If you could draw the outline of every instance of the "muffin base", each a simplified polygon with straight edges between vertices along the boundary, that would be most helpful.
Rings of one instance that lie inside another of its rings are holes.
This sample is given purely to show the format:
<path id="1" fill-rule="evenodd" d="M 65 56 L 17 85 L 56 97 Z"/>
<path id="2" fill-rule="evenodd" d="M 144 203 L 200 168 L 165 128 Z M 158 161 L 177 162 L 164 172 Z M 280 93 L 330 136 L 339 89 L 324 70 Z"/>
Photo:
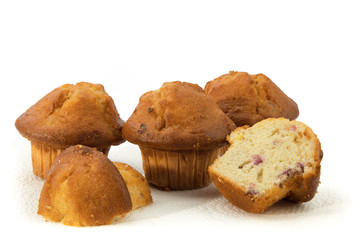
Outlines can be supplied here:
<path id="1" fill-rule="evenodd" d="M 31 142 L 31 153 L 33 172 L 35 175 L 41 178 L 45 179 L 50 168 L 52 164 L 55 159 L 62 151 L 66 149 L 66 147 L 62 148 L 57 148 L 44 144 L 35 142 Z M 106 155 L 107 155 L 110 149 L 110 145 L 109 147 L 99 148 L 97 150 L 102 152 Z"/>
<path id="2" fill-rule="evenodd" d="M 148 182 L 163 190 L 187 190 L 205 187 L 210 184 L 211 181 L 208 172 L 208 166 L 212 164 L 214 160 L 223 154 L 227 150 L 228 146 L 224 146 L 213 150 L 205 151 L 165 151 L 139 146 L 141 151 L 145 176 Z"/>

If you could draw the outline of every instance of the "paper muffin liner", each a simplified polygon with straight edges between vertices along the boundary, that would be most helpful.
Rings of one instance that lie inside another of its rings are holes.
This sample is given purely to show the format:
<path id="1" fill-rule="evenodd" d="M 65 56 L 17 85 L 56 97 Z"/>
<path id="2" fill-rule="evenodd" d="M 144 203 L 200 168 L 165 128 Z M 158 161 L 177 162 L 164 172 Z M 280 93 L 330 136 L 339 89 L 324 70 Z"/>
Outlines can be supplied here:
<path id="1" fill-rule="evenodd" d="M 62 151 L 66 149 L 66 147 L 62 148 L 56 148 L 49 145 L 44 144 L 35 142 L 31 142 L 31 153 L 32 161 L 33 173 L 37 176 L 42 178 L 45 179 L 50 168 L 52 164 L 55 159 Z M 97 148 L 97 150 L 102 152 L 106 155 L 107 155 L 110 149 L 110 145 L 109 147 L 99 148 Z"/>
<path id="2" fill-rule="evenodd" d="M 213 150 L 205 151 L 165 151 L 139 146 L 142 156 L 144 173 L 147 181 L 163 190 L 185 190 L 201 188 L 209 185 L 211 181 L 207 170 L 214 160 L 220 156 L 226 151 L 228 146 L 224 146 Z"/>

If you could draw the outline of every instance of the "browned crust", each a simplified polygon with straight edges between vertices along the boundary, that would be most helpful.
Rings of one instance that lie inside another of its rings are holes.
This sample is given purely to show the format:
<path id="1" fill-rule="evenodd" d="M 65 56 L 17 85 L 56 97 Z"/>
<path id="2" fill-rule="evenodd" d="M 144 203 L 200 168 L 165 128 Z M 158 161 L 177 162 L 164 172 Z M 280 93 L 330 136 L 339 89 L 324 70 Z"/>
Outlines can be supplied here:
<path id="1" fill-rule="evenodd" d="M 315 166 L 312 165 L 313 171 L 305 175 L 300 175 L 294 176 L 295 180 L 293 185 L 294 187 L 290 190 L 286 199 L 293 202 L 305 202 L 309 201 L 314 197 L 317 192 L 317 189 L 320 182 L 321 163 L 323 156 L 323 152 L 321 148 L 321 144 L 316 135 L 312 130 L 308 127 L 305 132 L 306 132 L 310 135 L 308 137 L 316 141 L 314 154 L 312 159 L 315 159 Z"/>
<path id="2" fill-rule="evenodd" d="M 38 213 L 48 219 L 54 221 L 62 221 L 64 224 L 74 226 L 88 226 L 108 224 L 112 221 L 115 216 L 124 215 L 132 209 L 132 204 L 128 190 L 119 172 L 112 162 L 102 153 L 94 149 L 80 145 L 70 147 L 62 152 L 56 159 L 49 172 L 40 195 Z"/>
<path id="3" fill-rule="evenodd" d="M 263 212 L 277 201 L 276 195 L 270 194 L 261 198 L 256 198 L 256 196 L 250 195 L 247 194 L 247 190 L 244 189 L 223 176 L 221 176 L 216 172 L 212 170 L 210 165 L 209 172 L 210 176 L 215 185 L 224 197 L 230 202 L 236 206 L 248 212 L 257 213 L 261 213 Z"/>
<path id="4" fill-rule="evenodd" d="M 300 175 L 295 175 L 289 179 L 284 185 L 280 186 L 276 185 L 262 196 L 248 194 L 248 191 L 226 177 L 216 171 L 210 166 L 208 170 L 211 178 L 217 188 L 227 200 L 236 206 L 248 212 L 257 213 L 262 213 L 276 202 L 282 199 L 285 199 L 294 202 L 306 202 L 311 200 L 317 192 L 318 185 L 319 185 L 321 162 L 323 155 L 320 142 L 311 128 L 307 127 L 304 132 L 305 136 L 315 141 L 313 158 L 316 166 L 310 166 L 314 170 Z M 232 142 L 230 140 L 230 148 Z M 247 128 L 247 125 L 242 128 Z"/>
<path id="5" fill-rule="evenodd" d="M 130 142 L 146 147 L 157 149 L 174 151 L 181 150 L 208 150 L 217 148 L 226 144 L 225 138 L 235 127 L 234 123 L 219 109 L 214 100 L 201 89 L 198 85 L 189 83 L 176 81 L 172 82 L 164 83 L 160 89 L 156 91 L 150 91 L 141 96 L 139 103 L 131 116 L 126 122 L 123 128 L 123 137 Z"/>
<path id="6" fill-rule="evenodd" d="M 121 136 L 121 130 L 124 122 L 120 117 L 117 111 L 113 100 L 104 90 L 103 85 L 82 82 L 75 85 L 66 84 L 53 90 L 32 106 L 16 120 L 15 125 L 20 133 L 31 141 L 43 143 L 61 148 L 65 148 L 72 145 L 79 144 L 94 147 L 104 147 L 121 143 L 125 140 Z"/>
<path id="7" fill-rule="evenodd" d="M 113 162 L 114 164 L 117 168 L 122 176 L 129 191 L 133 207 L 133 209 L 135 209 L 148 205 L 153 202 L 150 189 L 146 180 L 144 176 L 130 166 L 126 164 L 118 162 Z"/>
<path id="8" fill-rule="evenodd" d="M 237 126 L 248 125 L 252 125 L 266 118 L 277 117 L 284 117 L 293 120 L 297 118 L 299 114 L 299 110 L 297 104 L 282 91 L 279 87 L 263 74 L 251 75 L 245 72 L 230 71 L 228 74 L 225 74 L 207 83 L 204 90 L 215 99 L 218 105 L 234 122 Z"/>

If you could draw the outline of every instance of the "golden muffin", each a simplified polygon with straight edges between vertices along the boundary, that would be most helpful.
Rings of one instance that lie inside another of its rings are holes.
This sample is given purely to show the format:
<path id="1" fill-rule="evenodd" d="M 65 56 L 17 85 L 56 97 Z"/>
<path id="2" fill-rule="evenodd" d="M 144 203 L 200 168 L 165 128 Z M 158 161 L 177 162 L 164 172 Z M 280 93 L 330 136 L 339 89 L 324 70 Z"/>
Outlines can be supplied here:
<path id="1" fill-rule="evenodd" d="M 116 166 L 123 178 L 130 194 L 131 199 L 132 203 L 132 208 L 133 210 L 141 207 L 146 206 L 153 202 L 150 189 L 145 177 L 129 165 L 119 162 L 113 162 L 115 166 Z"/>
<path id="2" fill-rule="evenodd" d="M 111 145 L 118 145 L 124 141 L 121 135 L 121 132 L 124 122 L 120 117 L 118 113 L 113 100 L 105 91 L 102 85 L 83 82 L 74 85 L 70 84 L 66 84 L 53 90 L 32 106 L 16 120 L 15 125 L 17 129 L 23 136 L 31 141 L 32 162 L 34 174 L 44 179 L 50 167 L 56 156 L 67 147 L 78 144 L 94 147 L 106 154 L 108 153 Z"/>
<path id="3" fill-rule="evenodd" d="M 51 167 L 47 176 L 39 200 L 38 213 L 51 221 L 60 222 L 66 225 L 75 226 L 90 226 L 110 224 L 114 218 L 118 216 L 122 217 L 132 209 L 131 199 L 126 185 L 121 175 L 113 163 L 102 153 L 93 148 L 91 148 L 81 145 L 77 145 L 68 148 L 58 155 L 55 161 Z"/>
<path id="4" fill-rule="evenodd" d="M 273 82 L 263 74 L 251 75 L 245 72 L 230 71 L 228 74 L 225 74 L 207 83 L 204 90 L 215 99 L 218 105 L 233 121 L 237 126 L 250 125 L 250 126 L 266 118 L 273 118 L 284 117 L 293 120 L 297 118 L 299 114 L 299 110 L 297 104 L 290 98 Z"/>
<path id="5" fill-rule="evenodd" d="M 168 190 L 173 189 L 193 189 L 207 186 L 210 182 L 207 169 L 214 159 L 223 153 L 227 146 L 226 137 L 236 126 L 218 107 L 214 99 L 205 93 L 202 88 L 195 84 L 177 81 L 164 83 L 159 90 L 148 92 L 142 95 L 136 108 L 123 127 L 123 137 L 131 143 L 138 144 L 142 154 L 143 164 L 146 179 L 152 184 L 162 189 Z"/>
<path id="6" fill-rule="evenodd" d="M 228 138 L 230 146 L 227 152 L 213 163 L 209 168 L 209 172 L 212 179 L 216 186 L 226 199 L 235 205 L 246 211 L 256 213 L 261 213 L 278 201 L 284 198 L 294 202 L 303 202 L 310 201 L 316 193 L 319 184 L 320 174 L 320 165 L 323 155 L 320 143 L 317 137 L 311 129 L 303 123 L 296 121 L 290 121 L 284 118 L 269 118 L 257 123 L 251 127 L 245 126 L 237 128 Z"/>

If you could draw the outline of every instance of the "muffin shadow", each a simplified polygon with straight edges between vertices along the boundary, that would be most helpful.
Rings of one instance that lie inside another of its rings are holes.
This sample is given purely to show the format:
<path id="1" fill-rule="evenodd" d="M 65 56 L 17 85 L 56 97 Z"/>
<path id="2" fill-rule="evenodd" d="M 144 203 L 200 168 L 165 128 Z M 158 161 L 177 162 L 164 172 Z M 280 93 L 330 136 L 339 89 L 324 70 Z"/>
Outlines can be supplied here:
<path id="1" fill-rule="evenodd" d="M 331 188 L 321 188 L 316 196 L 310 202 L 304 203 L 293 203 L 286 200 L 282 200 L 276 203 L 264 212 L 260 214 L 250 213 L 243 210 L 230 203 L 224 198 L 216 198 L 204 207 L 208 215 L 215 215 L 219 219 L 225 220 L 230 218 L 242 221 L 266 221 L 264 222 L 273 221 L 278 221 L 302 219 L 306 219 L 314 217 L 320 217 L 326 215 L 331 215 L 343 211 L 346 202 L 343 196 Z"/>
<path id="2" fill-rule="evenodd" d="M 281 216 L 288 216 L 299 217 L 303 214 L 309 214 L 313 215 L 314 214 L 318 215 L 323 214 L 332 214 L 335 208 L 337 212 L 338 211 L 342 211 L 342 205 L 344 201 L 343 197 L 335 191 L 329 188 L 323 188 L 325 189 L 320 189 L 320 193 L 315 196 L 310 202 L 304 203 L 294 203 L 284 200 L 278 202 L 268 209 L 268 211 L 264 212 L 263 215 L 273 218 L 274 215 Z"/>
<path id="3" fill-rule="evenodd" d="M 128 223 L 147 220 L 163 218 L 171 218 L 171 215 L 176 215 L 182 212 L 186 212 L 192 209 L 197 209 L 204 205 L 208 204 L 216 198 L 222 196 L 213 184 L 212 184 L 204 188 L 192 190 L 174 190 L 169 192 L 161 190 L 153 186 L 150 186 L 153 198 L 153 203 L 146 207 L 138 209 L 129 214 L 124 221 L 128 222 Z"/>

